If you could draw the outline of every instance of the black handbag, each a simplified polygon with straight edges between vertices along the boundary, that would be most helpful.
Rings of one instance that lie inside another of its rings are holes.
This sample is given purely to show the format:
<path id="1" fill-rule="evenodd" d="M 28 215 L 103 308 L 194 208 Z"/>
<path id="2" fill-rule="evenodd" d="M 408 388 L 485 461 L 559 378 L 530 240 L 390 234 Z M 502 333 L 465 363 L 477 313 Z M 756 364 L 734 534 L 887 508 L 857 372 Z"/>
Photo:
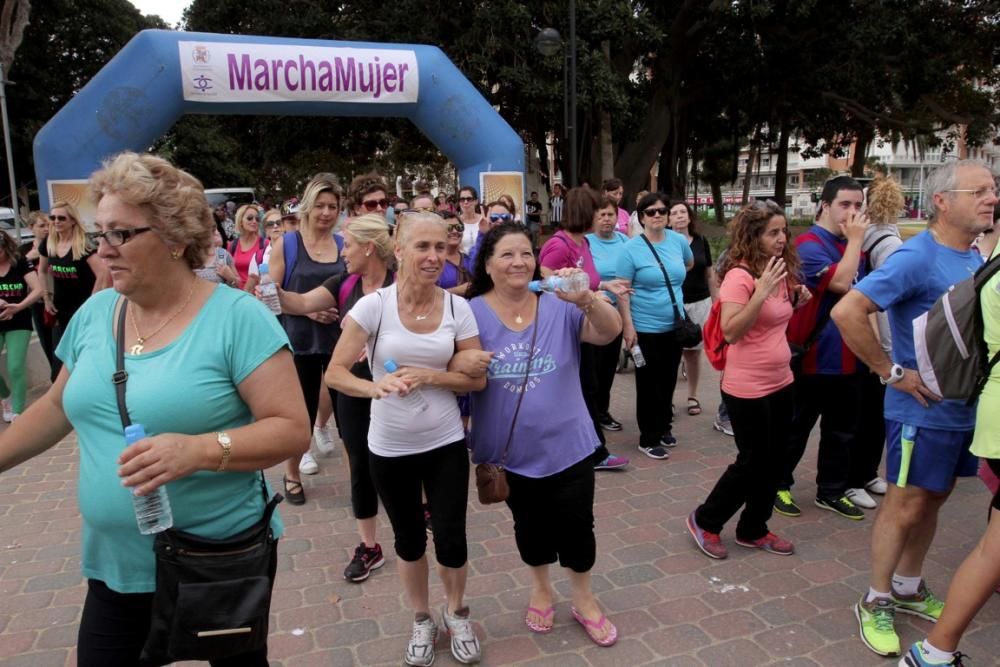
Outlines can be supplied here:
<path id="1" fill-rule="evenodd" d="M 153 547 L 156 559 L 156 588 L 153 597 L 150 628 L 140 659 L 142 665 L 159 666 L 182 660 L 211 660 L 235 656 L 264 648 L 267 642 L 270 603 L 277 562 L 277 541 L 270 526 L 270 520 L 277 505 L 284 498 L 278 493 L 269 499 L 262 471 L 259 478 L 266 506 L 261 519 L 243 531 L 224 539 L 205 538 L 180 530 L 168 529 L 156 535 Z M 131 424 L 125 400 L 125 387 L 128 375 L 124 368 L 124 336 L 127 301 L 121 298 L 117 320 L 116 371 L 113 375 L 120 417 L 124 428 Z"/>
<path id="2" fill-rule="evenodd" d="M 675 340 L 682 349 L 694 348 L 702 342 L 702 328 L 683 315 L 678 307 L 676 298 L 668 275 L 655 249 L 645 234 L 640 234 L 652 253 L 663 275 L 670 296 L 674 319 L 676 326 L 672 331 Z"/>

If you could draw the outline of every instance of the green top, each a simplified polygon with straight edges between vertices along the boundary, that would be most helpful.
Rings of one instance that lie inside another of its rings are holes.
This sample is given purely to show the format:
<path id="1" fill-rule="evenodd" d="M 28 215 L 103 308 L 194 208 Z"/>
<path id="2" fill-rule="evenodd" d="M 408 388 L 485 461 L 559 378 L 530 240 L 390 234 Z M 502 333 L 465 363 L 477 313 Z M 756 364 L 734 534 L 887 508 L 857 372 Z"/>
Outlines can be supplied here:
<path id="1" fill-rule="evenodd" d="M 970 451 L 974 454 L 983 458 L 1000 459 L 1000 364 L 994 367 L 978 401 L 974 436 Z M 980 297 L 984 326 L 984 336 L 990 359 L 1000 350 L 1000 272 L 983 285 Z"/>
<path id="2" fill-rule="evenodd" d="M 155 588 L 154 536 L 139 534 L 129 490 L 120 483 L 117 459 L 126 445 L 111 378 L 116 365 L 112 320 L 118 293 L 108 288 L 91 297 L 72 319 L 56 351 L 70 373 L 63 399 L 63 410 L 77 432 L 80 458 L 78 500 L 82 520 L 82 576 L 102 581 L 119 593 L 152 592 Z M 169 346 L 138 356 L 125 355 L 127 405 L 131 421 L 143 425 L 150 436 L 165 432 L 196 434 L 233 429 L 253 421 L 253 416 L 237 391 L 237 385 L 284 346 L 288 347 L 287 337 L 270 311 L 245 292 L 219 285 L 187 328 Z M 176 528 L 205 537 L 224 538 L 243 530 L 261 518 L 264 502 L 258 472 L 199 472 L 166 484 Z M 272 523 L 276 535 L 281 533 L 282 525 L 276 511 Z"/>

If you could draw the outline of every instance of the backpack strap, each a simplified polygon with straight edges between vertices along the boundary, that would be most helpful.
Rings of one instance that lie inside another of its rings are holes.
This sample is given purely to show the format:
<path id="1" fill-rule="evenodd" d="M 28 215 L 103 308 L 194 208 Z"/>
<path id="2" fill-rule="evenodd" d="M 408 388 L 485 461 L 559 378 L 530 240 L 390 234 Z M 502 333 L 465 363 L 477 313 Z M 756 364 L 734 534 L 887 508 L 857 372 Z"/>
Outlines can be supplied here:
<path id="1" fill-rule="evenodd" d="M 283 234 L 283 250 L 285 265 L 282 287 L 286 289 L 293 270 L 297 261 L 298 251 L 298 240 L 297 238 L 298 232 L 290 231 Z"/>
<path id="2" fill-rule="evenodd" d="M 231 241 L 229 247 L 229 251 L 231 255 L 235 256 L 238 247 L 239 239 L 237 238 Z"/>
<path id="3" fill-rule="evenodd" d="M 351 292 L 360 279 L 361 278 L 360 274 L 352 273 L 342 280 L 338 292 L 338 308 L 342 309 L 346 303 Z"/>
<path id="4" fill-rule="evenodd" d="M 343 249 L 344 242 L 343 238 L 340 234 L 334 233 L 333 238 L 338 250 L 338 258 Z"/>

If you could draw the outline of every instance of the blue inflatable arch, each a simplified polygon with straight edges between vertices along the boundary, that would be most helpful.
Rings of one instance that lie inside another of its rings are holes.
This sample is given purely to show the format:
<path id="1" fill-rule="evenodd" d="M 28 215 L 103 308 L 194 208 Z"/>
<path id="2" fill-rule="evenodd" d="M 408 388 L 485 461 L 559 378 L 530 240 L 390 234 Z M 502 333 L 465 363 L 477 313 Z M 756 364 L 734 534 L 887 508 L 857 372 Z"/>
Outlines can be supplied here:
<path id="1" fill-rule="evenodd" d="M 43 127 L 34 140 L 34 159 L 42 209 L 49 209 L 50 184 L 87 179 L 105 158 L 123 150 L 145 151 L 184 114 L 403 117 L 412 121 L 458 168 L 461 182 L 479 185 L 482 172 L 524 172 L 524 148 L 521 139 L 439 48 L 425 45 L 385 44 L 149 30 L 138 34 L 64 107 Z"/>

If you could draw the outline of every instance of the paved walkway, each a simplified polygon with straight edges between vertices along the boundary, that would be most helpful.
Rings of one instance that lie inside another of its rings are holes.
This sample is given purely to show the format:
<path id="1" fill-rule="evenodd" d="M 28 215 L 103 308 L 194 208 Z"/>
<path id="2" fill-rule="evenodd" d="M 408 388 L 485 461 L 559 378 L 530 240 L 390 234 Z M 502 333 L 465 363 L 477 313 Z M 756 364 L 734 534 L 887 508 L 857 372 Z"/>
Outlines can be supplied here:
<path id="1" fill-rule="evenodd" d="M 805 513 L 798 519 L 775 517 L 771 528 L 796 542 L 797 554 L 787 558 L 736 547 L 731 529 L 722 534 L 732 553 L 727 561 L 712 561 L 696 550 L 684 527 L 684 518 L 707 493 L 734 454 L 733 442 L 710 428 L 718 391 L 702 389 L 703 416 L 678 416 L 674 431 L 681 443 L 668 462 L 652 461 L 637 452 L 631 373 L 616 381 L 613 411 L 625 424 L 625 430 L 611 438 L 611 450 L 634 459 L 628 471 L 598 473 L 596 507 L 599 556 L 594 571 L 594 586 L 603 605 L 618 626 L 621 640 L 611 649 L 596 648 L 571 619 L 566 597 L 556 605 L 556 630 L 545 636 L 529 634 L 522 621 L 529 594 L 529 575 L 516 554 L 509 511 L 470 503 L 468 522 L 470 561 L 468 600 L 484 646 L 485 665 L 602 665 L 745 666 L 756 665 L 895 665 L 870 653 L 859 641 L 851 606 L 866 586 L 871 516 L 854 523 L 812 506 L 815 450 L 811 448 L 803 463 L 796 493 Z M 400 665 L 412 617 L 404 608 L 387 524 L 380 525 L 380 538 L 387 551 L 387 564 L 362 585 L 344 582 L 342 572 L 357 539 L 350 511 L 346 458 L 339 453 L 321 461 L 322 471 L 307 481 L 308 502 L 304 507 L 281 506 L 287 527 L 272 610 L 271 661 L 282 667 Z M 73 436 L 44 455 L 0 477 L 0 665 L 50 667 L 76 664 L 74 646 L 84 592 L 79 570 L 79 522 L 75 496 L 77 461 Z M 943 597 L 951 574 L 982 533 L 989 496 L 978 479 L 963 480 L 946 508 L 924 573 L 933 589 Z M 994 664 L 1000 652 L 1000 598 L 994 597 L 976 619 L 961 648 L 980 665 Z M 928 623 L 905 617 L 896 622 L 904 643 L 923 637 Z M 436 665 L 458 664 L 441 641 Z M 567 578 L 556 569 L 558 593 L 568 595 Z M 436 605 L 444 599 L 440 583 L 430 589 Z M 677 405 L 683 406 L 686 389 L 677 391 Z M 718 386 L 710 370 L 705 387 Z M 271 483 L 280 480 L 280 471 L 271 470 Z"/>

